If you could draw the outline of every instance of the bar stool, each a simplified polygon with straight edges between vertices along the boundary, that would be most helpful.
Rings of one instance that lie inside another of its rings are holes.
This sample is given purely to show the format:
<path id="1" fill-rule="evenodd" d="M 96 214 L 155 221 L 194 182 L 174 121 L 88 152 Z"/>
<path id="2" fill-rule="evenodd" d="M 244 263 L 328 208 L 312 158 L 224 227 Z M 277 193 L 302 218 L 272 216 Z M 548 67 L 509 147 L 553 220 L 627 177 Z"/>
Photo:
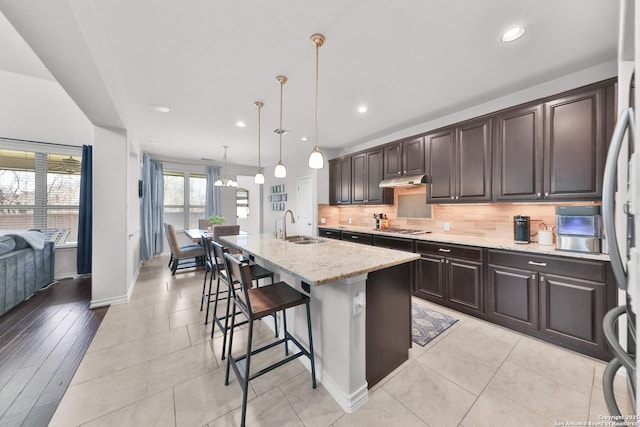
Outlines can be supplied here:
<path id="1" fill-rule="evenodd" d="M 201 237 L 201 245 L 204 249 L 205 255 L 205 273 L 204 277 L 202 293 L 200 311 L 202 311 L 205 298 L 210 298 L 205 294 L 207 279 L 208 275 L 209 277 L 209 290 L 211 287 L 211 283 L 215 273 L 217 269 L 214 266 L 212 258 L 212 251 L 211 246 L 207 237 L 203 234 Z M 205 324 L 207 324 L 207 320 L 205 317 Z M 211 275 L 209 276 L 209 272 Z"/>
<path id="2" fill-rule="evenodd" d="M 232 366 L 243 392 L 241 426 L 245 426 L 249 381 L 304 355 L 309 358 L 311 365 L 312 387 L 316 389 L 315 363 L 312 336 L 309 297 L 293 288 L 284 282 L 278 282 L 269 286 L 252 288 L 249 287 L 253 279 L 250 268 L 226 252 L 224 256 L 227 271 L 232 281 L 239 281 L 240 287 L 231 287 L 233 294 L 234 310 L 231 319 L 230 333 L 225 380 L 225 385 L 229 385 L 229 373 Z M 282 321 L 284 332 L 284 338 L 252 350 L 252 341 L 254 320 L 282 311 Z M 302 304 L 306 306 L 309 346 L 309 351 L 287 331 L 287 327 L 285 310 Z M 251 375 L 250 370 L 251 357 L 256 354 L 284 343 L 285 358 Z M 248 320 L 248 333 L 246 353 L 236 357 L 231 354 L 237 312 L 244 314 Z M 289 356 L 288 342 L 293 343 L 300 351 Z"/>
<path id="3" fill-rule="evenodd" d="M 227 248 L 214 241 L 210 241 L 212 249 L 213 247 L 212 261 L 215 266 L 217 274 L 217 283 L 215 293 L 213 316 L 214 323 L 211 334 L 213 339 L 216 323 L 223 334 L 223 343 L 221 359 L 225 359 L 225 353 L 227 338 L 227 332 L 229 329 L 229 319 L 231 315 L 230 310 L 232 305 L 229 301 L 231 297 L 231 288 L 239 285 L 239 282 L 231 280 L 226 269 L 226 264 L 224 260 L 224 255 L 229 253 Z M 252 274 L 252 280 L 256 280 L 257 287 L 260 279 L 270 278 L 273 285 L 274 281 L 274 272 L 256 264 L 247 265 Z M 224 316 L 217 316 L 218 302 L 227 300 L 226 309 Z M 211 278 L 210 280 L 207 304 L 207 308 L 205 318 L 205 324 L 207 324 L 211 297 Z M 273 313 L 275 336 L 278 336 L 277 314 Z M 248 264 L 249 261 L 240 256 L 230 254 L 235 259 L 243 263 Z M 222 279 L 227 288 L 226 290 L 220 291 L 220 283 Z M 235 326 L 238 326 L 245 323 L 241 323 Z"/>

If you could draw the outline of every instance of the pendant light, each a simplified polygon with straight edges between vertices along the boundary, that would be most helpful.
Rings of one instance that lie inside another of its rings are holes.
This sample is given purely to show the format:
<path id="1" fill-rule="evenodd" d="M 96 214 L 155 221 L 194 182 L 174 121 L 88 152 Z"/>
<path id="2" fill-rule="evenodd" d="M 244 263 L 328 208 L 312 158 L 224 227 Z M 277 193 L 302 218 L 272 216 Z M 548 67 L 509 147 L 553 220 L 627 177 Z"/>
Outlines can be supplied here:
<path id="1" fill-rule="evenodd" d="M 319 48 L 325 43 L 325 37 L 321 34 L 316 33 L 311 36 L 310 40 L 312 45 L 316 46 L 316 67 L 315 90 L 316 97 L 315 112 L 315 146 L 308 159 L 308 167 L 314 169 L 322 169 L 324 166 L 324 157 L 318 146 L 318 81 L 319 69 L 318 65 L 319 61 Z"/>
<path id="2" fill-rule="evenodd" d="M 254 104 L 258 109 L 258 170 L 255 176 L 254 180 L 255 184 L 264 184 L 265 180 L 264 176 L 262 172 L 261 163 L 261 143 L 260 139 L 261 127 L 261 110 L 264 105 L 265 104 L 259 101 L 255 101 Z"/>
<path id="3" fill-rule="evenodd" d="M 286 178 L 286 169 L 282 161 L 282 134 L 285 133 L 282 125 L 283 109 L 283 86 L 287 81 L 287 77 L 279 75 L 275 78 L 280 84 L 280 126 L 277 132 L 279 134 L 280 142 L 280 152 L 279 161 L 275 168 L 274 174 L 276 178 Z"/>
<path id="4" fill-rule="evenodd" d="M 214 183 L 214 186 L 219 187 L 237 187 L 238 185 L 236 181 L 231 178 L 227 177 L 227 150 L 228 146 L 224 145 L 225 152 L 224 155 L 224 163 L 223 174 L 222 178 L 217 179 Z"/>

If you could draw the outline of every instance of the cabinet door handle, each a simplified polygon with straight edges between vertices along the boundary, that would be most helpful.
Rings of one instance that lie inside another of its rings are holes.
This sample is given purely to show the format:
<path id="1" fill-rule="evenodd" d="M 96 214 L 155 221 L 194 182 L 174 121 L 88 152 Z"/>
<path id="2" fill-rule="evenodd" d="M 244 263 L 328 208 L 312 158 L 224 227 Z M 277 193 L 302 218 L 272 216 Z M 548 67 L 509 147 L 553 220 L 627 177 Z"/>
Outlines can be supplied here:
<path id="1" fill-rule="evenodd" d="M 324 233 L 327 235 L 331 235 L 334 233 L 327 231 Z"/>
<path id="2" fill-rule="evenodd" d="M 353 236 L 352 234 L 351 238 L 354 239 L 358 239 L 358 236 Z"/>
<path id="3" fill-rule="evenodd" d="M 549 192 L 545 192 L 545 197 L 548 197 L 549 196 Z"/>
<path id="4" fill-rule="evenodd" d="M 458 200 L 459 198 L 459 196 L 456 196 L 455 199 Z"/>
<path id="5" fill-rule="evenodd" d="M 449 249 L 439 248 L 438 251 L 440 252 L 449 253 L 452 251 Z"/>
<path id="6" fill-rule="evenodd" d="M 531 278 L 534 280 L 536 279 L 536 274 L 532 274 Z"/>
<path id="7" fill-rule="evenodd" d="M 541 193 L 539 191 L 537 194 L 537 197 L 541 197 Z"/>
<path id="8" fill-rule="evenodd" d="M 545 267 L 547 266 L 547 264 L 543 262 L 528 261 L 528 264 L 531 265 Z"/>
<path id="9" fill-rule="evenodd" d="M 454 199 L 454 196 L 449 197 L 452 199 Z"/>

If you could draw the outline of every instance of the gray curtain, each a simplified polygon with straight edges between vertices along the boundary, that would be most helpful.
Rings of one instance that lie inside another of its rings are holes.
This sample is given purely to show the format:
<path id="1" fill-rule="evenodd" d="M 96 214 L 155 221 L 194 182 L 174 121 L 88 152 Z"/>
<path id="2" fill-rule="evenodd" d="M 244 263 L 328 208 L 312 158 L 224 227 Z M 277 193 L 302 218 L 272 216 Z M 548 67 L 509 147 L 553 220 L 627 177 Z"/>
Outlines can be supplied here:
<path id="1" fill-rule="evenodd" d="M 214 186 L 215 181 L 218 179 L 220 171 L 220 167 L 209 166 L 211 167 L 207 167 L 206 201 L 205 214 L 205 219 L 212 215 L 221 215 L 220 202 L 220 188 Z"/>
<path id="2" fill-rule="evenodd" d="M 161 253 L 163 249 L 163 221 L 164 188 L 163 169 L 162 163 L 151 160 L 149 154 L 145 153 L 143 156 L 142 177 L 142 198 L 140 206 L 141 214 L 141 249 L 140 254 L 141 260 L 148 260 Z"/>

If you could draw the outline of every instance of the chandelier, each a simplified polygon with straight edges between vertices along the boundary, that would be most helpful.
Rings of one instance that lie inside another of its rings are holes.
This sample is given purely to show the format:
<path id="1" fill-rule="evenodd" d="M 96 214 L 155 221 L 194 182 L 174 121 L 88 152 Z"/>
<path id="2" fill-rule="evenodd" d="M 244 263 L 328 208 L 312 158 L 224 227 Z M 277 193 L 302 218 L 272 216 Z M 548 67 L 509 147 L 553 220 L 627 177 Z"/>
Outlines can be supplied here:
<path id="1" fill-rule="evenodd" d="M 224 155 L 224 161 L 223 176 L 215 181 L 214 186 L 219 187 L 238 187 L 238 182 L 227 176 L 227 150 L 228 146 L 224 145 L 225 152 Z"/>

